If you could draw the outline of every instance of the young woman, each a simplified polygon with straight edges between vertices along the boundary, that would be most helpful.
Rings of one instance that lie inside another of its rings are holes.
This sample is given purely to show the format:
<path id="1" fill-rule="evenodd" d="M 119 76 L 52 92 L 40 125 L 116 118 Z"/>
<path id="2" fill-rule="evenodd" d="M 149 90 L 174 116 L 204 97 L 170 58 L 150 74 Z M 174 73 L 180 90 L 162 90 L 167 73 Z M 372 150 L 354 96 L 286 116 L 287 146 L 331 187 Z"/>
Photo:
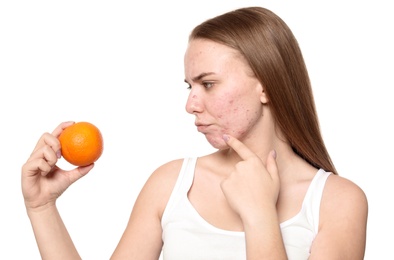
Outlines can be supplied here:
<path id="1" fill-rule="evenodd" d="M 111 259 L 158 259 L 162 252 L 164 259 L 342 259 L 363 259 L 365 249 L 368 208 L 365 193 L 352 182 L 338 175 L 327 151 L 321 135 L 309 78 L 299 46 L 290 29 L 277 15 L 262 7 L 250 7 L 232 11 L 203 22 L 192 31 L 185 55 L 185 81 L 191 89 L 185 110 L 195 116 L 195 125 L 217 152 L 196 158 L 181 158 L 162 165 L 149 178 L 138 197 L 123 235 Z M 93 165 L 65 171 L 56 166 L 61 148 L 57 136 L 73 122 L 64 122 L 51 133 L 43 134 L 30 157 L 22 168 L 22 188 L 28 215 L 43 259 L 81 259 L 56 208 L 56 199 L 73 183 L 92 169 Z"/>

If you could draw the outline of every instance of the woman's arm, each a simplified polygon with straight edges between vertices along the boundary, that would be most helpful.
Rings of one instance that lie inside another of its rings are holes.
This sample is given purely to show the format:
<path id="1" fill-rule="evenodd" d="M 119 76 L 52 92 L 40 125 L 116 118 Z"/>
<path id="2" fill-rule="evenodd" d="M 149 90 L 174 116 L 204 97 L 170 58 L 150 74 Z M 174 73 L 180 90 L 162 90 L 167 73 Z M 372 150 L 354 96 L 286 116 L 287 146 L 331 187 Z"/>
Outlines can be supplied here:
<path id="1" fill-rule="evenodd" d="M 227 136 L 225 140 L 230 147 L 238 154 L 241 159 L 236 165 L 234 170 L 225 181 L 221 182 L 222 189 L 230 206 L 238 213 L 242 220 L 245 232 L 247 260 L 270 259 L 278 260 L 283 259 L 287 259 L 285 248 L 281 233 L 279 220 L 276 205 L 280 188 L 280 183 L 278 171 L 276 163 L 276 152 L 272 151 L 268 154 L 265 165 L 260 158 L 241 142 L 233 137 Z"/>
<path id="2" fill-rule="evenodd" d="M 121 239 L 116 249 L 110 260 L 120 259 L 119 260 L 127 259 L 156 260 L 159 258 L 162 248 L 162 235 L 161 218 L 174 186 L 182 164 L 182 160 L 177 160 L 168 163 L 158 168 L 150 177 L 145 184 L 138 197 L 134 205 L 129 221 Z"/>
<path id="3" fill-rule="evenodd" d="M 42 259 L 81 259 L 56 207 L 56 200 L 70 185 L 85 175 L 93 168 L 94 164 L 83 167 L 78 167 L 70 171 L 65 171 L 57 167 L 56 163 L 60 155 L 60 144 L 58 137 L 63 130 L 74 122 L 67 122 L 59 125 L 52 134 L 46 133 L 42 135 L 32 153 L 22 168 L 22 190 L 27 211 Z M 141 191 L 132 211 L 128 225 L 111 259 L 158 259 L 162 248 L 161 227 L 161 217 L 174 186 L 182 164 L 182 160 L 175 160 L 160 167 L 152 174 Z"/>
<path id="4" fill-rule="evenodd" d="M 22 168 L 21 184 L 26 208 L 32 226 L 42 259 L 81 259 L 77 251 L 56 208 L 56 200 L 70 185 L 86 174 L 93 168 L 94 164 L 84 167 L 79 167 L 69 171 L 65 171 L 57 167 L 56 163 L 60 155 L 60 143 L 57 138 L 64 129 L 74 122 L 67 122 L 59 125 L 52 134 L 46 133 L 42 135 L 32 153 Z"/>
<path id="5" fill-rule="evenodd" d="M 77 259 L 81 259 L 63 222 L 55 205 L 54 205 L 38 210 L 28 210 L 28 216 L 29 216 L 37 243 L 42 259 L 63 259 L 68 260 Z"/>
<path id="6" fill-rule="evenodd" d="M 321 204 L 319 231 L 312 245 L 311 250 L 310 260 L 316 259 L 321 260 L 360 260 L 364 259 L 366 240 L 366 234 L 368 210 L 368 204 L 367 199 L 363 191 L 356 185 L 350 181 L 339 176 L 330 176 L 326 183 Z"/>

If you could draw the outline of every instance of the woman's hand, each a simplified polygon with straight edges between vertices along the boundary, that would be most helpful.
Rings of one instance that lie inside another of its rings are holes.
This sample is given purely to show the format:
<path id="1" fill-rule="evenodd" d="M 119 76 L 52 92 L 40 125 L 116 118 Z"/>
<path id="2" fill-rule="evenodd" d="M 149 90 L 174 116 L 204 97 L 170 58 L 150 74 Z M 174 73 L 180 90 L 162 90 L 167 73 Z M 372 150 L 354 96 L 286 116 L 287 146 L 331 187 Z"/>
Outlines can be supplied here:
<path id="1" fill-rule="evenodd" d="M 61 146 L 58 137 L 65 128 L 73 124 L 75 122 L 63 122 L 53 132 L 52 134 L 46 133 L 42 135 L 32 153 L 26 162 L 22 167 L 22 190 L 27 210 L 38 210 L 55 204 L 57 198 L 73 183 L 80 178 L 85 175 L 93 168 L 94 164 L 88 166 L 75 168 L 75 169 L 68 171 L 63 170 L 56 166 L 57 161 L 61 156 Z"/>
<path id="2" fill-rule="evenodd" d="M 276 163 L 276 155 L 275 151 L 272 151 L 267 155 L 266 166 L 259 157 L 240 141 L 235 138 L 230 136 L 226 136 L 225 139 L 228 145 L 240 156 L 242 160 L 236 164 L 234 171 L 222 182 L 221 187 L 227 200 L 232 208 L 238 213 L 243 221 L 254 216 L 259 215 L 268 209 L 272 209 L 276 210 L 276 205 L 280 188 L 280 184 L 277 166 Z"/>

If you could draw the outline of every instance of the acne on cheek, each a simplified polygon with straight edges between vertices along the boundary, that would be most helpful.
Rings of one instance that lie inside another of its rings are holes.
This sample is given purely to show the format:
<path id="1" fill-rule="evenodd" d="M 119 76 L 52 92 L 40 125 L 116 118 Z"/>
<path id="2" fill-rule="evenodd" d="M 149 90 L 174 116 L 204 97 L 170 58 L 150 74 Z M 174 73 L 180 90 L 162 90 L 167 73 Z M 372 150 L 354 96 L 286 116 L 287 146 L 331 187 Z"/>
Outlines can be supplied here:
<path id="1" fill-rule="evenodd" d="M 249 126 L 254 124 L 254 119 L 252 118 L 255 118 L 258 113 L 259 112 L 254 112 L 254 116 L 253 114 L 251 118 L 249 115 L 250 110 L 248 110 L 250 109 L 246 110 L 246 116 L 247 114 L 246 119 L 246 120 Z"/>
<path id="2" fill-rule="evenodd" d="M 253 116 L 251 117 L 249 113 L 250 113 L 250 110 L 248 109 L 246 110 L 245 111 L 245 117 L 244 117 L 246 121 L 247 125 L 244 127 L 240 129 L 236 129 L 234 132 L 239 136 L 243 136 L 248 130 L 250 126 L 251 126 L 255 123 L 254 120 L 255 116 Z M 257 112 L 254 113 L 257 114 Z"/>
<path id="3" fill-rule="evenodd" d="M 237 130 L 237 134 L 241 136 L 246 132 L 244 131 L 239 130 L 238 132 Z"/>
<path id="4" fill-rule="evenodd" d="M 241 110 L 240 109 L 235 101 L 234 97 L 229 98 L 229 95 L 224 95 L 223 97 L 216 102 L 215 101 L 215 106 L 213 109 L 213 111 L 222 111 L 222 113 L 217 115 L 217 117 L 221 119 L 226 116 L 233 115 L 230 117 L 233 117 L 237 115 Z M 228 102 L 227 100 L 228 98 Z"/>
<path id="5" fill-rule="evenodd" d="M 234 136 L 238 138 L 243 135 L 245 134 L 245 130 L 241 129 L 233 129 L 230 131 L 226 131 L 226 133 L 229 133 Z"/>

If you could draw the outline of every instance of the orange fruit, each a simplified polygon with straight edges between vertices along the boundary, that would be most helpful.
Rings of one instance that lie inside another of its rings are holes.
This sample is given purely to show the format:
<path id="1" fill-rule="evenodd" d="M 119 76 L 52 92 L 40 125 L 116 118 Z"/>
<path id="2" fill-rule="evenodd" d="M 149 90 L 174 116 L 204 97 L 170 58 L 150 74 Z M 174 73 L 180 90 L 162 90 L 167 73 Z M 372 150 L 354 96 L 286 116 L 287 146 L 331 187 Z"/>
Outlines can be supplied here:
<path id="1" fill-rule="evenodd" d="M 70 163 L 76 166 L 85 166 L 93 163 L 99 159 L 102 154 L 103 150 L 103 140 L 102 135 L 100 131 L 96 126 L 91 123 L 87 122 L 78 122 L 66 128 L 65 128 L 58 138 L 60 142 L 61 146 L 61 152 L 64 159 Z"/>

